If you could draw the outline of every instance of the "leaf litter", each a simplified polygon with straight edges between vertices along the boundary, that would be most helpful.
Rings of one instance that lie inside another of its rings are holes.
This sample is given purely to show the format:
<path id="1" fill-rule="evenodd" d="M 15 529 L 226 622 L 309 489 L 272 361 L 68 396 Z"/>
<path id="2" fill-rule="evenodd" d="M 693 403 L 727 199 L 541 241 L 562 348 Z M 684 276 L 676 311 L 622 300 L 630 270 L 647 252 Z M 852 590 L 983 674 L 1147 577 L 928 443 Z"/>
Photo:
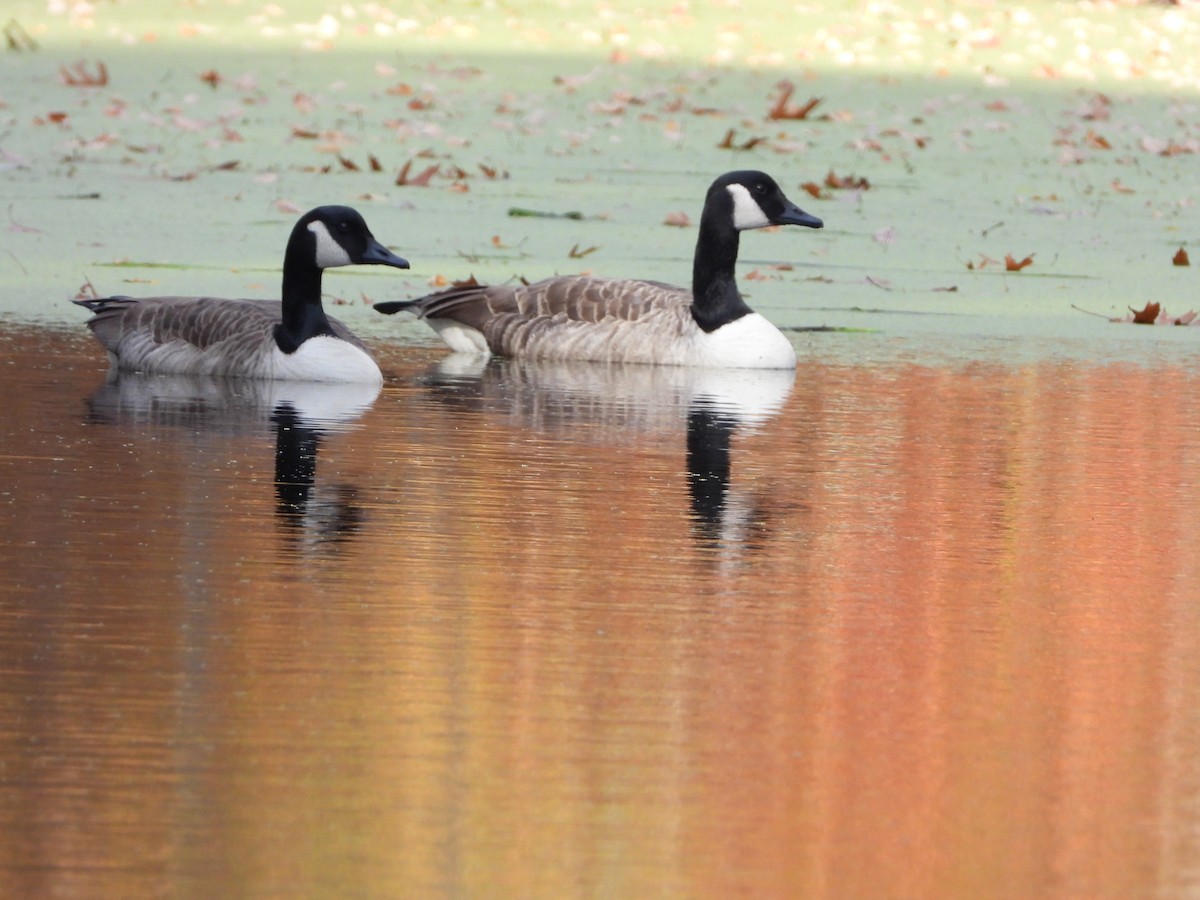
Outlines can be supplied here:
<path id="1" fill-rule="evenodd" d="M 42 136 L 8 126 L 3 155 L 68 167 L 83 192 L 115 173 L 131 186 L 145 176 L 187 192 L 211 182 L 210 201 L 258 202 L 283 217 L 317 202 L 354 200 L 421 212 L 413 258 L 447 259 L 465 244 L 448 212 L 469 209 L 483 232 L 502 215 L 526 219 L 533 263 L 549 271 L 563 251 L 549 246 L 556 218 L 615 219 L 639 236 L 604 244 L 614 272 L 646 270 L 649 227 L 690 225 L 708 177 L 736 165 L 775 173 L 787 191 L 830 203 L 825 233 L 759 240 L 770 254 L 805 265 L 795 272 L 752 266 L 798 295 L 809 266 L 836 265 L 859 271 L 859 283 L 903 285 L 915 273 L 944 272 L 969 256 L 968 271 L 1021 272 L 1036 260 L 1039 279 L 1103 277 L 1116 297 L 1147 289 L 1135 242 L 1161 240 L 1193 203 L 1175 161 L 1200 152 L 1200 115 L 1183 103 L 1169 116 L 1131 101 L 1150 82 L 1178 91 L 1196 87 L 1195 34 L 1171 10 L 1098 10 L 1095 25 L 1075 22 L 1072 47 L 1089 51 L 1046 61 L 1020 49 L 1065 26 L 1048 11 L 1019 8 L 1007 15 L 970 2 L 946 17 L 917 17 L 902 31 L 893 17 L 814 18 L 812 45 L 798 52 L 782 33 L 775 5 L 748 0 L 736 15 L 713 12 L 637 17 L 616 4 L 617 31 L 584 9 L 565 27 L 540 33 L 537 12 L 515 13 L 512 25 L 536 48 L 572 47 L 578 55 L 509 69 L 487 62 L 489 11 L 449 6 L 462 19 L 417 21 L 373 7 L 370 29 L 356 31 L 351 18 L 329 13 L 315 25 L 284 17 L 261 27 L 310 54 L 302 71 L 267 61 L 256 74 L 230 75 L 238 61 L 212 43 L 226 24 L 163 29 L 149 42 L 149 29 L 130 21 L 122 49 L 93 40 L 79 63 L 63 63 L 58 86 L 28 84 Z M 174 68 L 191 66 L 191 75 L 172 84 L 152 67 L 132 83 L 126 60 L 165 40 L 170 30 Z M 1173 40 L 1172 49 L 1104 46 L 1113 22 L 1134 20 Z M 1023 254 L 1007 252 L 983 226 L 1000 218 L 1021 220 Z M 648 278 L 687 272 L 690 243 L 671 241 L 672 266 L 652 262 Z M 121 37 L 122 11 L 101 6 L 79 14 Z M 1027 102 L 1019 80 L 1034 74 L 1063 89 Z M 961 284 L 962 304 L 998 302 L 984 280 Z M 849 278 L 819 288 L 831 303 L 856 303 Z M 1155 195 L 1137 175 L 1153 164 L 1162 182 L 1185 187 Z M 666 153 L 678 155 L 677 173 L 660 180 L 648 163 Z M 400 34 L 410 53 L 399 61 L 386 43 Z M 897 223 L 911 222 L 901 255 L 894 249 Z M 1141 227 L 1106 230 L 1113 214 Z M 597 169 L 626 173 L 603 182 L 591 178 Z M 588 213 L 551 212 L 565 200 Z M 352 47 L 365 62 L 349 65 L 342 49 Z M 18 38 L 14 58 L 36 59 Z M 764 36 L 752 43 L 736 37 L 749 29 Z M 1046 108 L 1045 122 L 1020 112 Z M 0 97 L 0 111 L 16 108 L 10 97 Z M 1046 289 L 1021 287 L 1015 278 L 1005 292 Z"/>

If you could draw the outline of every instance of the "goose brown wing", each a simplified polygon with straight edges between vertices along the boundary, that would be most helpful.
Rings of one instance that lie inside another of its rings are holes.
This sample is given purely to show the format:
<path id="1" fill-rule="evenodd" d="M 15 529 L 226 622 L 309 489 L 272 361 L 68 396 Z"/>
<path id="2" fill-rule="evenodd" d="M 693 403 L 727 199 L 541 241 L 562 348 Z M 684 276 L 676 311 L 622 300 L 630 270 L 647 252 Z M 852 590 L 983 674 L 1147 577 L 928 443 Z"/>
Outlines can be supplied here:
<path id="1" fill-rule="evenodd" d="M 613 321 L 635 321 L 654 311 L 673 306 L 688 306 L 691 302 L 691 292 L 662 282 L 571 276 L 562 276 L 524 285 L 486 285 L 457 287 L 404 303 L 388 304 L 385 313 L 408 309 L 427 319 L 450 319 L 485 333 L 492 323 L 512 316 L 525 320 L 546 317 L 561 322 L 595 324 Z"/>

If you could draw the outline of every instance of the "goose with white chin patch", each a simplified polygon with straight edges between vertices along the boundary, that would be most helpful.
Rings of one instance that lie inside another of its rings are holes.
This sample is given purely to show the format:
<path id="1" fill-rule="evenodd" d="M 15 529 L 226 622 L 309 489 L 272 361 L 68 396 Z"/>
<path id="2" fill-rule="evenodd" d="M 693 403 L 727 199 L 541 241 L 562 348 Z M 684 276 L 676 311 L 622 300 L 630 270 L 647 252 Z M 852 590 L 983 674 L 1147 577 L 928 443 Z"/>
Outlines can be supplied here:
<path id="1" fill-rule="evenodd" d="M 709 188 L 700 222 L 694 260 L 692 290 L 652 281 L 564 275 L 527 285 L 460 286 L 413 300 L 376 303 L 374 308 L 386 314 L 409 310 L 427 321 L 454 351 L 554 360 L 584 360 L 736 368 L 793 368 L 797 361 L 792 343 L 768 320 L 751 310 L 738 291 L 735 277 L 740 231 L 787 223 L 821 229 L 823 222 L 791 203 L 771 177 L 759 171 L 735 171 L 719 177 Z"/>
<path id="2" fill-rule="evenodd" d="M 408 269 L 409 263 L 376 241 L 359 212 L 344 206 L 321 206 L 302 216 L 291 233 L 284 256 L 281 301 L 200 297 L 131 298 L 122 296 L 74 301 L 96 314 L 86 323 L 108 351 L 112 363 L 119 371 L 325 382 L 382 383 L 382 373 L 369 351 L 345 325 L 325 314 L 320 296 L 323 269 L 349 265 L 384 265 Z"/>

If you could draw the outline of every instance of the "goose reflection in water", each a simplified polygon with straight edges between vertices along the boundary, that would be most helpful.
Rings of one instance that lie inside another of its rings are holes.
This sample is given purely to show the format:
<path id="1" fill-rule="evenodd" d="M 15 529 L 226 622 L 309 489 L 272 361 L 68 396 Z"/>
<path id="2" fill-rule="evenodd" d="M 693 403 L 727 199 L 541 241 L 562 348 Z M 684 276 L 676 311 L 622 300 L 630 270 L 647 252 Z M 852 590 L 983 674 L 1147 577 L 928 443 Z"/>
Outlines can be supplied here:
<path id="1" fill-rule="evenodd" d="M 372 407 L 381 389 L 380 385 L 318 383 L 111 373 L 107 381 L 88 398 L 89 421 L 126 426 L 143 426 L 184 429 L 210 436 L 260 435 L 265 426 L 273 425 L 276 437 L 274 479 L 276 517 L 291 539 L 293 551 L 300 552 L 347 541 L 362 527 L 365 517 L 357 501 L 358 489 L 346 484 L 319 485 L 316 476 L 318 450 L 325 435 L 346 429 Z"/>
<path id="2" fill-rule="evenodd" d="M 754 546 L 765 516 L 755 498 L 732 487 L 732 442 L 735 432 L 752 433 L 781 411 L 791 394 L 795 370 L 716 369 L 492 358 L 455 354 L 440 361 L 422 380 L 433 395 L 446 404 L 486 415 L 532 431 L 569 431 L 573 441 L 623 443 L 646 439 L 649 434 L 686 431 L 686 463 L 693 531 L 703 547 Z"/>

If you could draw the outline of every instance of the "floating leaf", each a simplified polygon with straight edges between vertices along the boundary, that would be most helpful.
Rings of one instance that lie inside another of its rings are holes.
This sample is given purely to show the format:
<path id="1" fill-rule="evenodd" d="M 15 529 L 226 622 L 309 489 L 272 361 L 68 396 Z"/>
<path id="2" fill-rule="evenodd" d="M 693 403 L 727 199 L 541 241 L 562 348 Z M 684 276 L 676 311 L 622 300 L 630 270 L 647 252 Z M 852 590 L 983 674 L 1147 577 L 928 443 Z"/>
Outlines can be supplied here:
<path id="1" fill-rule="evenodd" d="M 763 137 L 751 137 L 741 144 L 735 144 L 735 129 L 730 127 L 721 142 L 716 145 L 718 149 L 745 150 L 750 150 L 767 139 Z"/>
<path id="2" fill-rule="evenodd" d="M 1011 255 L 1006 254 L 1005 259 L 1005 271 L 1018 272 L 1033 263 L 1033 254 L 1028 255 L 1023 259 L 1018 261 Z"/>
<path id="3" fill-rule="evenodd" d="M 579 246 L 577 242 L 571 249 L 567 255 L 571 258 L 583 258 L 598 250 L 599 246 L 592 246 L 582 249 Z"/>
<path id="4" fill-rule="evenodd" d="M 684 212 L 679 211 L 668 213 L 664 220 L 663 225 L 683 228 L 691 226 L 690 217 Z"/>
<path id="5" fill-rule="evenodd" d="M 813 197 L 819 199 L 826 199 L 829 195 L 823 190 L 821 186 L 814 182 L 810 182 L 801 183 L 800 188 L 805 191 Z"/>
<path id="6" fill-rule="evenodd" d="M 60 66 L 59 72 L 62 82 L 68 86 L 81 87 L 91 87 L 107 85 L 109 80 L 107 66 L 102 62 L 97 63 L 94 72 L 89 69 L 85 61 L 79 61 L 69 66 Z"/>
<path id="7" fill-rule="evenodd" d="M 429 186 L 430 179 L 439 171 L 439 166 L 435 164 L 426 168 L 420 173 L 413 177 L 409 177 L 409 173 L 411 169 L 413 161 L 410 159 L 404 163 L 397 176 L 395 183 L 398 186 L 412 186 L 425 187 Z"/>
<path id="8" fill-rule="evenodd" d="M 207 83 L 212 89 L 216 89 L 223 79 L 221 75 L 215 70 L 208 70 L 200 75 L 199 77 L 201 81 Z"/>
<path id="9" fill-rule="evenodd" d="M 559 218 L 577 220 L 582 220 L 584 217 L 582 213 L 577 211 L 572 211 L 560 213 L 541 211 L 516 207 L 512 207 L 506 212 L 509 217 Z"/>
<path id="10" fill-rule="evenodd" d="M 15 19 L 11 19 L 3 28 L 3 33 L 5 37 L 7 48 L 11 51 L 18 51 L 25 50 L 34 51 L 38 49 L 37 43 L 21 25 Z"/>
<path id="11" fill-rule="evenodd" d="M 1133 315 L 1132 322 L 1136 324 L 1154 324 L 1158 317 L 1162 306 L 1158 303 L 1148 302 L 1146 306 L 1140 311 L 1129 308 Z"/>
<path id="12" fill-rule="evenodd" d="M 360 169 L 358 165 L 351 160 L 339 154 L 337 158 L 338 161 L 345 170 L 352 171 L 359 171 Z"/>
<path id="13" fill-rule="evenodd" d="M 864 177 L 858 177 L 853 175 L 845 176 L 837 176 L 831 169 L 827 174 L 824 184 L 831 189 L 844 189 L 867 190 L 870 186 L 868 179 Z"/>
<path id="14" fill-rule="evenodd" d="M 1190 262 L 1189 257 L 1185 249 L 1182 246 L 1173 256 L 1172 261 L 1174 266 L 1189 266 Z"/>
<path id="15" fill-rule="evenodd" d="M 780 93 L 768 112 L 768 118 L 772 120 L 805 120 L 811 111 L 821 102 L 821 98 L 813 97 L 805 103 L 798 106 L 791 106 L 790 102 L 795 90 L 795 85 L 787 80 L 779 82 Z"/>

